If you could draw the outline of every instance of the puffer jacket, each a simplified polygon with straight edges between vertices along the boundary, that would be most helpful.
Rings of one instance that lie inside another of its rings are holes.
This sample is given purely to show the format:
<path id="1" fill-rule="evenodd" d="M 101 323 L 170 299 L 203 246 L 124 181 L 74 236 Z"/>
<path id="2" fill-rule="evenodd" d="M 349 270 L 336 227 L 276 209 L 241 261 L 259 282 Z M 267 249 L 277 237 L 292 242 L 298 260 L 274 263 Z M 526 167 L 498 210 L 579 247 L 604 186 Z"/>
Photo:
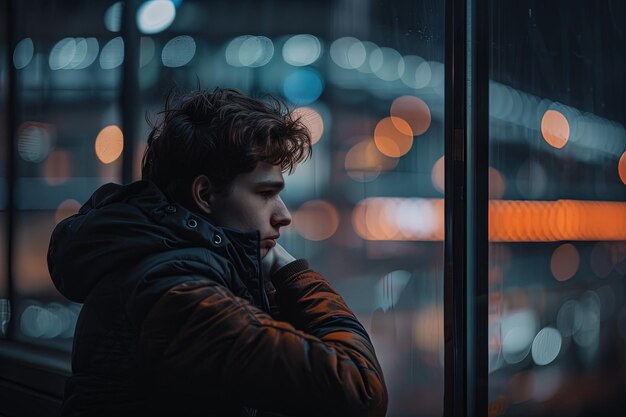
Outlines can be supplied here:
<path id="1" fill-rule="evenodd" d="M 107 184 L 98 189 L 78 213 L 59 223 L 52 234 L 48 255 L 49 272 L 56 287 L 67 299 L 84 304 L 77 323 L 72 356 L 73 373 L 66 385 L 62 416 L 130 415 L 207 416 L 384 416 L 387 408 L 387 394 L 382 371 L 367 333 L 338 293 L 302 259 L 291 263 L 267 279 L 261 276 L 259 232 L 247 233 L 214 226 L 208 219 L 168 199 L 152 182 L 140 181 L 127 185 Z"/>

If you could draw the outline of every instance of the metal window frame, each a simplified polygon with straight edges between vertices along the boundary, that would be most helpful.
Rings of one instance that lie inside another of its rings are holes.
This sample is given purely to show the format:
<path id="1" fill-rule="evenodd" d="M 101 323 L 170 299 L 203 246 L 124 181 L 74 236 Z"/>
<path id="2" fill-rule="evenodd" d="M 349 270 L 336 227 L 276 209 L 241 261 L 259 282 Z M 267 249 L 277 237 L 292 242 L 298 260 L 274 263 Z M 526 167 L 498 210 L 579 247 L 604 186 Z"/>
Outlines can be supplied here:
<path id="1" fill-rule="evenodd" d="M 489 95 L 489 20 L 490 0 L 445 0 L 445 106 L 444 125 L 445 147 L 445 177 L 444 308 L 444 417 L 481 416 L 487 414 L 488 362 L 487 350 L 488 264 L 488 183 L 489 137 L 488 99 Z"/>

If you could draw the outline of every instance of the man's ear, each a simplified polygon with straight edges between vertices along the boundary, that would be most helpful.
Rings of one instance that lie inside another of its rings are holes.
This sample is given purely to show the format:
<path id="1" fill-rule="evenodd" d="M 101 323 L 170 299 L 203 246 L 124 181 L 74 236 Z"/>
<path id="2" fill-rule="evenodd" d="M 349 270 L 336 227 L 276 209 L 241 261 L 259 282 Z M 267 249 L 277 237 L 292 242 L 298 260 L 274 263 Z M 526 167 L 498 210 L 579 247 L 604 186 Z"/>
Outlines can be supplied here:
<path id="1" fill-rule="evenodd" d="M 210 181 L 206 175 L 199 175 L 192 181 L 191 188 L 191 193 L 192 199 L 197 207 L 203 212 L 207 214 L 211 214 L 212 210 L 212 205 L 214 194 L 214 189 Z"/>

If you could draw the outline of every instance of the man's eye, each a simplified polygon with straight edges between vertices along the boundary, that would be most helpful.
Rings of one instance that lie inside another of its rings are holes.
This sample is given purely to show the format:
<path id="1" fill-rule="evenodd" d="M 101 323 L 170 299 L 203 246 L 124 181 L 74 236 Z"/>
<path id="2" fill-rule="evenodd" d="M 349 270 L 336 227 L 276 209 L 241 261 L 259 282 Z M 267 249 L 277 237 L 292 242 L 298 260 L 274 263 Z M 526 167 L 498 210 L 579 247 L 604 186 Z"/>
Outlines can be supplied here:
<path id="1" fill-rule="evenodd" d="M 272 191 L 262 191 L 258 193 L 265 198 L 271 198 L 273 196 L 274 192 Z"/>

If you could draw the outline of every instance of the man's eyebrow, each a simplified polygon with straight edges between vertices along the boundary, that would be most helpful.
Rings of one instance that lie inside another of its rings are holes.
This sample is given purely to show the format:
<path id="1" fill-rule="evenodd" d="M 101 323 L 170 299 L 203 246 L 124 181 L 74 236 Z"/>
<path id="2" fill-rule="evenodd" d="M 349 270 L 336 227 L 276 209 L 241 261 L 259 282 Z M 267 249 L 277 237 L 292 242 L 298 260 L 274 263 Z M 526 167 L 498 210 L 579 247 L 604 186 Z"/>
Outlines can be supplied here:
<path id="1" fill-rule="evenodd" d="M 265 181 L 260 181 L 255 184 L 255 186 L 261 188 L 261 187 L 274 188 L 281 190 L 284 188 L 285 184 L 283 181 L 278 181 L 269 180 Z"/>

